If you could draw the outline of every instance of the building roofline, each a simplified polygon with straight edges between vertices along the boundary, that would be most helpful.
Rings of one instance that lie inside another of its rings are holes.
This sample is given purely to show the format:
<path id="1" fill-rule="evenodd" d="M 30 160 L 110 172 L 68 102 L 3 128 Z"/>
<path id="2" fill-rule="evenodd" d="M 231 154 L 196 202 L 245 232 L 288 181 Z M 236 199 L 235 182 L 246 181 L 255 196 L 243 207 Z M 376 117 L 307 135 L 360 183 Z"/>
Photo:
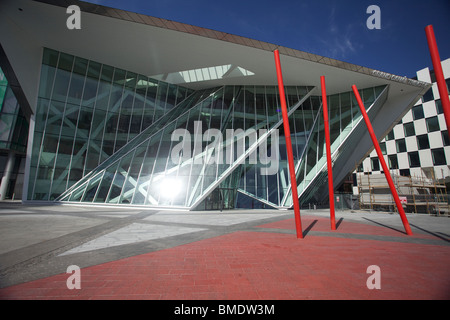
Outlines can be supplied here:
<path id="1" fill-rule="evenodd" d="M 277 48 L 280 54 L 312 62 L 319 63 L 326 65 L 372 76 L 382 77 L 388 80 L 405 83 L 422 88 L 427 86 L 427 83 L 421 81 L 410 79 L 385 72 L 319 55 L 266 42 L 216 30 L 183 23 L 124 10 L 87 2 L 74 0 L 32 0 L 34 1 L 62 7 L 66 8 L 74 4 L 79 6 L 81 11 L 89 13 L 122 20 L 151 26 L 195 35 L 212 39 L 272 52 Z"/>

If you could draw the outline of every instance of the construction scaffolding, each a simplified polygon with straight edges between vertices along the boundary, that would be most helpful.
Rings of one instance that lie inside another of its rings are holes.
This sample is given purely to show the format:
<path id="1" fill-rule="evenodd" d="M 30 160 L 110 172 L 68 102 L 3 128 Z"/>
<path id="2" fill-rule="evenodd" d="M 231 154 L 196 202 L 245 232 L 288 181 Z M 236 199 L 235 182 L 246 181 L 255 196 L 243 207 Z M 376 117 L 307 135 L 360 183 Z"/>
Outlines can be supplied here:
<path id="1" fill-rule="evenodd" d="M 449 216 L 450 209 L 449 200 L 445 183 L 438 181 L 435 177 L 433 170 L 431 170 L 431 179 L 422 175 L 421 177 L 401 176 L 394 172 L 390 172 L 404 209 L 406 212 L 421 213 L 425 213 L 435 215 L 445 215 Z M 361 209 L 365 209 L 387 211 L 396 211 L 395 203 L 384 174 L 359 174 L 358 181 L 359 203 Z"/>

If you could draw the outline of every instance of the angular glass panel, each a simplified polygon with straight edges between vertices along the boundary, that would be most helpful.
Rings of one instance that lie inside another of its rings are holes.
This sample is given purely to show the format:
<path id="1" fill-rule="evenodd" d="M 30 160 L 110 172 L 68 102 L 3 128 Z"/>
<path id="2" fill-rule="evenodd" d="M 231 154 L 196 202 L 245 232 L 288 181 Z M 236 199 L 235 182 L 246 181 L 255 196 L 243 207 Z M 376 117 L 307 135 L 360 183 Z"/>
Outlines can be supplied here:
<path id="1" fill-rule="evenodd" d="M 339 136 L 340 134 L 341 124 L 340 122 L 341 118 L 340 99 L 339 95 L 334 95 L 329 97 L 329 107 L 330 137 L 330 143 L 333 144 Z"/>
<path id="2" fill-rule="evenodd" d="M 203 205 L 220 208 L 219 204 L 234 207 L 238 189 L 250 199 L 277 206 L 289 206 L 289 180 L 284 139 L 280 138 L 277 150 L 277 173 L 269 175 L 261 175 L 261 169 L 268 167 L 252 161 L 248 148 L 256 145 L 245 130 L 254 129 L 258 140 L 260 136 L 258 129 L 278 129 L 282 138 L 283 132 L 276 87 L 257 87 L 253 86 L 216 88 L 195 93 L 176 107 L 161 116 L 156 116 L 179 98 L 180 90 L 176 90 L 170 85 L 157 82 L 144 88 L 145 77 L 140 78 L 132 85 L 128 77 L 124 81 L 125 90 L 115 87 L 109 98 L 105 133 L 99 150 L 106 151 L 104 161 L 68 190 L 68 194 L 97 175 L 104 176 L 97 192 L 98 202 L 144 204 L 154 206 L 178 206 L 187 207 Z M 315 192 L 326 177 L 322 169 L 325 164 L 323 121 L 320 97 L 308 97 L 301 107 L 297 103 L 309 90 L 305 88 L 294 88 L 286 87 L 289 108 L 297 108 L 291 113 L 290 123 L 300 192 L 307 192 L 307 197 Z M 336 150 L 339 145 L 353 129 L 357 118 L 352 119 L 352 99 L 348 92 L 330 97 L 330 121 L 333 127 L 332 132 Z M 216 151 L 211 145 L 211 134 L 220 134 L 223 139 L 222 158 L 215 159 Z M 242 136 L 247 135 L 244 141 L 245 161 L 237 162 L 240 148 L 233 134 L 239 131 Z M 127 86 L 136 86 L 132 108 L 122 107 L 128 103 L 123 95 Z M 180 144 L 180 139 L 172 140 L 175 129 L 188 130 L 186 146 Z M 373 89 L 363 91 L 369 107 L 378 89 Z M 272 149 L 272 140 L 268 139 L 267 149 L 269 157 L 274 156 Z M 182 148 L 178 153 L 178 162 L 172 160 L 174 147 Z M 121 135 L 131 135 L 136 132 L 137 136 L 126 141 Z M 97 121 L 94 113 L 93 121 L 102 127 L 101 116 Z M 106 155 L 114 146 L 116 150 L 115 154 Z M 233 129 L 231 136 L 227 136 L 227 129 Z M 217 130 L 205 133 L 208 128 Z M 143 131 L 137 134 L 139 125 Z M 116 85 L 121 84 L 115 76 Z M 107 184 L 112 186 L 106 192 Z M 117 145 L 124 146 L 118 151 Z M 356 118 L 361 116 L 355 111 Z M 256 159 L 261 160 L 259 153 Z M 138 97 L 146 98 L 138 101 Z M 224 178 L 223 183 L 217 182 Z M 62 198 L 68 197 L 63 193 Z"/>
<path id="3" fill-rule="evenodd" d="M 61 136 L 70 137 L 74 137 L 77 125 L 79 113 L 80 111 L 79 106 L 76 106 L 67 104 L 64 116 L 62 120 Z"/>
<path id="4" fill-rule="evenodd" d="M 324 138 L 323 116 L 321 112 L 316 112 L 317 108 L 316 98 L 312 96 L 311 105 L 315 117 L 314 128 L 308 137 L 306 150 L 297 169 L 297 175 L 298 191 L 300 198 L 303 203 L 312 199 L 322 183 L 326 183 L 326 158 Z M 361 117 L 354 95 L 350 92 L 346 92 L 328 97 L 330 117 L 330 135 L 335 140 L 330 149 L 332 153 L 336 152 L 342 144 L 351 133 Z M 367 111 L 373 105 L 383 91 L 385 87 L 370 88 L 359 90 Z M 284 205 L 289 206 L 293 205 L 289 190 L 288 196 L 284 199 Z M 306 103 L 303 107 L 303 113 L 308 108 Z M 306 124 L 311 121 L 305 121 Z"/>
<path id="5" fill-rule="evenodd" d="M 53 90 L 52 95 L 52 100 L 56 100 L 58 101 L 65 102 L 69 86 L 70 80 L 70 72 L 68 72 L 64 70 L 58 69 L 56 73 Z"/>
<path id="6" fill-rule="evenodd" d="M 43 57 L 43 64 L 48 66 L 55 67 L 56 67 L 58 63 L 59 53 L 57 51 L 46 48 L 44 48 Z"/>
<path id="7" fill-rule="evenodd" d="M 128 172 L 128 173 L 122 192 L 121 203 L 131 203 L 132 197 L 135 191 L 137 184 L 138 177 L 141 170 L 143 160 L 147 149 L 147 145 L 144 145 L 139 147 L 136 151 Z"/>
<path id="8" fill-rule="evenodd" d="M 114 73 L 113 80 L 114 84 L 120 86 L 118 87 L 123 87 L 126 81 L 126 71 L 121 69 L 115 68 Z"/>
<path id="9" fill-rule="evenodd" d="M 79 202 L 81 199 L 84 193 L 85 189 L 86 186 L 84 185 L 82 186 L 81 186 L 74 191 L 72 193 L 70 196 L 69 201 Z"/>
<path id="10" fill-rule="evenodd" d="M 5 114 L 1 114 L 0 117 L 0 141 L 9 141 L 10 135 L 11 135 L 14 128 L 16 117 L 15 115 Z"/>
<path id="11" fill-rule="evenodd" d="M 54 100 L 39 100 L 37 110 L 35 130 L 35 137 L 42 137 L 38 133 L 45 130 L 46 134 L 42 142 L 42 153 L 39 148 L 33 148 L 33 159 L 39 159 L 35 164 L 39 162 L 50 166 L 52 173 L 52 178 L 47 181 L 42 180 L 38 183 L 50 185 L 65 185 L 53 180 L 55 170 L 61 170 L 54 161 L 57 150 L 51 146 L 57 146 L 61 139 L 72 138 L 66 146 L 73 146 L 73 153 L 68 161 L 71 167 L 65 179 L 69 176 L 67 183 L 68 188 L 81 179 L 80 175 L 87 174 L 101 162 L 105 160 L 147 126 L 142 120 L 145 112 L 149 111 L 152 120 L 156 109 L 164 110 L 168 104 L 172 104 L 176 101 L 180 101 L 193 91 L 189 89 L 178 90 L 177 86 L 170 85 L 165 94 L 161 91 L 158 102 L 151 101 L 152 107 L 146 100 L 147 91 L 151 94 L 153 87 L 157 91 L 159 82 L 137 74 L 77 57 L 45 49 L 44 54 L 40 88 L 40 96 L 50 97 Z M 60 149 L 66 156 L 66 151 L 71 149 L 64 146 Z M 183 108 L 179 108 L 172 116 L 179 115 Z M 18 125 L 17 131 L 20 131 L 27 126 Z M 160 130 L 163 126 L 152 128 L 153 132 Z M 33 185 L 32 190 L 37 188 Z"/>
<path id="12" fill-rule="evenodd" d="M 99 188 L 95 199 L 94 202 L 103 203 L 105 202 L 113 181 L 115 172 L 116 172 L 118 164 L 116 166 L 112 166 L 105 171 L 103 177 L 102 175 L 102 180 L 99 186 Z"/>
<path id="13" fill-rule="evenodd" d="M 87 71 L 87 77 L 91 78 L 94 80 L 98 80 L 101 74 L 102 65 L 100 63 L 93 61 L 89 61 L 89 65 Z"/>
<path id="14" fill-rule="evenodd" d="M 17 100 L 11 88 L 8 86 L 5 93 L 3 101 L 3 105 L 1 109 L 2 114 L 3 113 L 16 114 L 18 111 L 17 104 Z"/>
<path id="15" fill-rule="evenodd" d="M 121 203 L 120 195 L 122 190 L 130 163 L 135 152 L 131 152 L 124 157 L 120 162 L 117 168 L 113 182 L 110 189 L 107 202 L 110 203 Z"/>
<path id="16" fill-rule="evenodd" d="M 74 56 L 69 54 L 61 53 L 59 57 L 58 65 L 58 69 L 70 72 L 72 71 L 73 64 L 74 60 Z"/>
<path id="17" fill-rule="evenodd" d="M 100 177 L 91 180 L 88 185 L 81 201 L 84 202 L 92 202 L 94 198 L 98 188 L 100 181 Z"/>
<path id="18" fill-rule="evenodd" d="M 49 66 L 45 65 L 42 65 L 41 71 L 41 75 L 39 93 L 39 97 L 48 98 L 50 98 L 53 87 L 54 79 L 56 72 L 56 68 L 54 67 Z"/>

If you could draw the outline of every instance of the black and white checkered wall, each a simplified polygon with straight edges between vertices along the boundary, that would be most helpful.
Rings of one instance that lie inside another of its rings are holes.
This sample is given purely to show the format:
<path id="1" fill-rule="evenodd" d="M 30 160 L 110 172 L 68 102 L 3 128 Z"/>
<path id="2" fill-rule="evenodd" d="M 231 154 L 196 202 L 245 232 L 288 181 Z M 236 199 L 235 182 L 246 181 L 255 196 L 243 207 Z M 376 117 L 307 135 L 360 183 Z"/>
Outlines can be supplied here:
<path id="1" fill-rule="evenodd" d="M 426 176 L 430 178 L 433 173 L 436 179 L 441 179 L 450 176 L 450 141 L 447 130 L 437 85 L 433 71 L 426 68 L 417 72 L 417 79 L 426 82 L 432 83 L 432 87 L 416 104 L 380 143 L 386 162 L 391 170 L 396 170 L 398 174 L 408 176 Z M 383 173 L 375 150 L 367 157 L 357 169 L 358 174 Z M 450 58 L 441 62 L 448 88 L 450 86 Z M 432 167 L 435 171 L 431 174 Z"/>

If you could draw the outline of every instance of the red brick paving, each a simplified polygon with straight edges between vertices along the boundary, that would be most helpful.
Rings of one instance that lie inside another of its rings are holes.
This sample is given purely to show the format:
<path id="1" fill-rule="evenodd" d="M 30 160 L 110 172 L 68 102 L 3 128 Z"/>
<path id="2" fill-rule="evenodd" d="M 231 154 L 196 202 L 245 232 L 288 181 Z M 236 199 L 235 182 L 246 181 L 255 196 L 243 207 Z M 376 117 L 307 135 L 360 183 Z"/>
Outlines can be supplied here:
<path id="1" fill-rule="evenodd" d="M 236 232 L 176 247 L 81 269 L 81 290 L 68 290 L 65 283 L 70 274 L 62 274 L 6 288 L 0 289 L 0 299 L 130 299 L 237 300 L 266 299 L 270 300 L 333 299 L 450 299 L 450 246 L 326 237 L 308 235 L 303 239 L 298 239 L 292 234 L 261 232 Z M 369 234 L 404 236 L 400 233 L 388 228 L 348 222 L 344 220 L 339 227 L 338 232 L 363 231 Z M 369 290 L 365 284 L 369 275 L 366 271 L 369 265 L 378 265 L 381 269 L 381 290 Z M 312 228 L 313 231 L 329 231 L 329 219 L 313 217 L 302 217 L 302 222 L 319 220 Z M 291 218 L 284 221 L 264 225 L 264 227 L 295 228 Z M 302 228 L 309 227 L 306 222 Z"/>

